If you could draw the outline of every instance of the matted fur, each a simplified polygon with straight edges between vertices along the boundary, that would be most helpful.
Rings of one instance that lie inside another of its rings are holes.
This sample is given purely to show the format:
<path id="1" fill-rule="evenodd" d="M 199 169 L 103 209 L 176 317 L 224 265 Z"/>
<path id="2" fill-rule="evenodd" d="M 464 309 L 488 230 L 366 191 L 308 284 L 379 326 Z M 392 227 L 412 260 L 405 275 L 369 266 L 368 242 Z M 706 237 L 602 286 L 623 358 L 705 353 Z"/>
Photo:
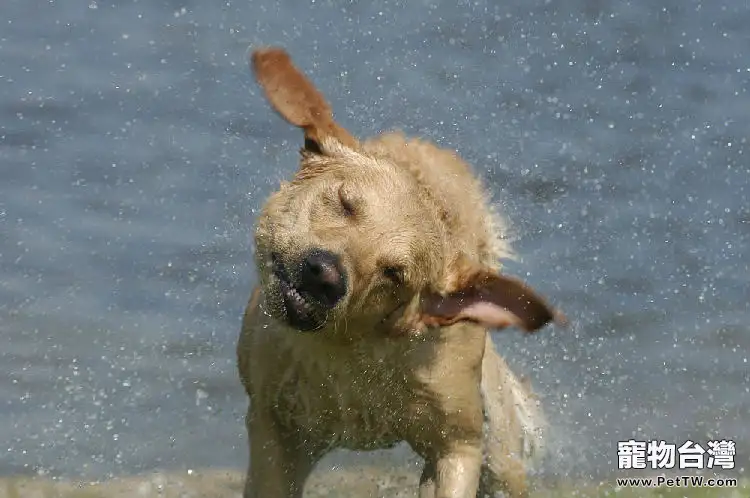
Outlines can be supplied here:
<path id="1" fill-rule="evenodd" d="M 502 490 L 514 498 L 528 496 L 526 476 L 529 457 L 541 454 L 545 422 L 538 401 L 527 384 L 520 382 L 495 350 L 488 329 L 514 326 L 531 332 L 562 317 L 523 282 L 499 273 L 502 259 L 511 256 L 503 219 L 493 212 L 479 180 L 454 152 L 393 132 L 360 141 L 335 122 L 325 98 L 279 48 L 253 51 L 252 64 L 256 77 L 276 112 L 304 132 L 305 142 L 297 175 L 268 198 L 259 218 L 255 236 L 259 284 L 247 305 L 237 349 L 240 377 L 250 399 L 247 421 L 251 455 L 244 497 L 299 497 L 316 462 L 331 448 L 365 449 L 384 448 L 404 440 L 426 460 L 419 491 L 421 498 L 468 497 Z M 307 288 L 298 273 L 309 254 L 322 252 L 335 262 L 334 280 L 342 291 L 329 306 Z"/>

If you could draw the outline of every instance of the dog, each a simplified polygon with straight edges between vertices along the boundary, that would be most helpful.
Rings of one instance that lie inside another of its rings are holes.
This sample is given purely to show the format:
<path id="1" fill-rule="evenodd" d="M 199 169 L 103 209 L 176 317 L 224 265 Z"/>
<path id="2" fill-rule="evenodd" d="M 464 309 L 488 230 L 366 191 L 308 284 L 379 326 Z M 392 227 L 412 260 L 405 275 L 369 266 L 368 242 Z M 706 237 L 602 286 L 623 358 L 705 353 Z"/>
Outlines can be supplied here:
<path id="1" fill-rule="evenodd" d="M 270 196 L 259 215 L 255 233 L 255 259 L 259 280 L 246 308 L 237 348 L 239 374 L 250 401 L 246 419 L 251 457 L 243 497 L 286 498 L 302 496 L 305 481 L 317 461 L 333 448 L 360 450 L 388 448 L 403 440 L 425 460 L 418 491 L 421 498 L 468 498 L 501 491 L 514 498 L 528 496 L 527 465 L 530 453 L 542 448 L 545 420 L 534 393 L 514 375 L 495 349 L 488 330 L 515 327 L 530 332 L 565 318 L 526 284 L 500 272 L 502 259 L 512 256 L 500 217 L 493 212 L 479 180 L 456 154 L 425 141 L 390 132 L 361 142 L 335 121 L 327 101 L 282 48 L 265 47 L 250 52 L 249 64 L 266 98 L 282 118 L 303 131 L 300 165 L 295 177 Z"/>

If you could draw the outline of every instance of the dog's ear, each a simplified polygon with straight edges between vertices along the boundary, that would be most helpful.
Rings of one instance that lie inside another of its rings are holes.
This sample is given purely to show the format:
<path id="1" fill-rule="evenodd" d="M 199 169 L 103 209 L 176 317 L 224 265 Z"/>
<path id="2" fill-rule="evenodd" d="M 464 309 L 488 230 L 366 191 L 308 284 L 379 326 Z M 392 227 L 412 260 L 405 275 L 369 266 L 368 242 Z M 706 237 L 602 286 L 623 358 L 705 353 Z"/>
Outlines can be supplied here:
<path id="1" fill-rule="evenodd" d="M 252 50 L 250 64 L 255 77 L 273 108 L 290 123 L 303 129 L 305 136 L 305 149 L 315 153 L 321 153 L 321 142 L 324 138 L 332 137 L 348 147 L 356 147 L 357 141 L 351 134 L 334 121 L 330 107 L 322 94 L 292 62 L 290 57 L 285 50 L 275 47 Z"/>
<path id="2" fill-rule="evenodd" d="M 556 311 L 540 296 L 526 284 L 515 278 L 500 274 L 490 269 L 481 269 L 464 276 L 452 286 L 452 290 L 444 294 L 432 291 L 424 293 L 420 303 L 422 323 L 428 326 L 439 326 L 448 325 L 464 320 L 478 323 L 484 326 L 499 329 L 514 326 L 529 332 L 535 331 L 553 321 L 564 326 L 566 321 L 563 315 Z"/>

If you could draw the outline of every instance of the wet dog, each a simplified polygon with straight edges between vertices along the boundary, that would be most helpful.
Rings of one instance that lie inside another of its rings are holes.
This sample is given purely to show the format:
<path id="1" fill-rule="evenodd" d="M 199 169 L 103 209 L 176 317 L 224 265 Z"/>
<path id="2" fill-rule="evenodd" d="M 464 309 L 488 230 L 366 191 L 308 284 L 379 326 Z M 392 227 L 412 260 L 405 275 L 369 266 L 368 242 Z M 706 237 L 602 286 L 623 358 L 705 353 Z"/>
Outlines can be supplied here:
<path id="1" fill-rule="evenodd" d="M 500 261 L 510 255 L 501 218 L 492 212 L 479 180 L 456 154 L 425 141 L 391 133 L 360 141 L 335 122 L 326 99 L 278 47 L 252 51 L 251 67 L 272 108 L 304 134 L 299 170 L 291 181 L 269 197 L 260 215 L 255 234 L 257 268 L 260 281 L 247 306 L 237 349 L 240 377 L 251 401 L 246 420 L 250 443 L 250 462 L 244 497 L 281 498 L 302 496 L 304 483 L 316 462 L 333 448 L 363 450 L 388 447 L 405 440 L 425 461 L 418 494 L 423 498 L 467 498 L 500 490 L 513 497 L 527 497 L 527 458 L 542 446 L 545 421 L 534 394 L 512 372 L 494 348 L 488 330 L 515 327 L 530 332 L 562 317 L 526 284 L 500 272 Z"/>

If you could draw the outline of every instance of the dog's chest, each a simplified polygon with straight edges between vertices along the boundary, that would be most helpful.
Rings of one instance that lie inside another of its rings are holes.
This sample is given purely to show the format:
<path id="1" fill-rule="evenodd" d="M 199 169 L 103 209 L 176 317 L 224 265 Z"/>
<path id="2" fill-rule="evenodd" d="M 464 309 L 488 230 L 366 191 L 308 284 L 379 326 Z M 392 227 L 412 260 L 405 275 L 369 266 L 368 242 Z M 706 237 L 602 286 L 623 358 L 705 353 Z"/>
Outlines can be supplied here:
<path id="1" fill-rule="evenodd" d="M 390 447 L 403 439 L 405 412 L 404 400 L 409 384 L 398 369 L 391 368 L 370 357 L 363 357 L 352 354 L 318 356 L 309 352 L 304 356 L 295 355 L 294 360 L 288 363 L 282 379 L 278 386 L 276 402 L 277 414 L 290 428 L 301 430 L 318 443 L 330 448 L 340 447 L 357 450 L 373 449 Z"/>

